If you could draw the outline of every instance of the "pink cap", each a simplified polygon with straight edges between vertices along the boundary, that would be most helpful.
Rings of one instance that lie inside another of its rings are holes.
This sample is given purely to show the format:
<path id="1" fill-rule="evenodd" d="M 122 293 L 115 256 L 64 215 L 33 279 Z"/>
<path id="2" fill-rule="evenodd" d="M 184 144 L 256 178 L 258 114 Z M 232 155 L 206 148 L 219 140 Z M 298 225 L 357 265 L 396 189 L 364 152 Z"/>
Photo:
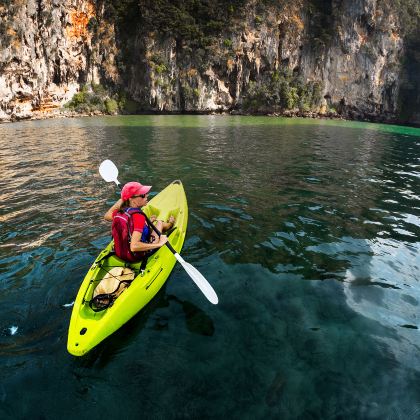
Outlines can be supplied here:
<path id="1" fill-rule="evenodd" d="M 151 186 L 146 186 L 141 184 L 137 182 L 129 182 L 123 186 L 121 193 L 121 199 L 125 201 L 134 196 L 135 195 L 145 194 L 149 192 L 151 188 Z"/>

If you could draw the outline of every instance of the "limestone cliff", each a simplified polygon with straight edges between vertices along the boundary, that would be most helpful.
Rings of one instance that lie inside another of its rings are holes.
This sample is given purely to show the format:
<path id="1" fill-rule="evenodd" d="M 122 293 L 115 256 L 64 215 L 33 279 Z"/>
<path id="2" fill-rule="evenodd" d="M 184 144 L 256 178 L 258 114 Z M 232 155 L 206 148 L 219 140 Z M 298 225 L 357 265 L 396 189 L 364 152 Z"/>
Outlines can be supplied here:
<path id="1" fill-rule="evenodd" d="M 105 98 L 113 98 L 122 112 L 232 112 L 341 115 L 350 118 L 420 124 L 420 82 L 417 77 L 420 67 L 416 40 L 419 11 L 415 1 L 365 0 L 328 0 L 262 1 L 250 0 L 216 1 L 124 0 L 117 1 L 57 0 L 2 1 L 0 8 L 0 118 L 4 120 L 46 115 L 56 112 L 80 89 L 101 84 L 107 93 L 92 101 L 92 107 L 73 108 L 88 110 Z M 73 103 L 79 105 L 86 96 Z"/>
<path id="2" fill-rule="evenodd" d="M 96 16 L 97 10 L 94 4 L 88 1 L 70 0 L 15 0 L 0 2 L 0 119 L 6 120 L 11 118 L 40 117 L 56 112 L 65 102 L 69 101 L 82 85 L 89 83 L 99 83 L 101 73 L 106 72 L 108 80 L 114 80 L 117 76 L 112 65 L 115 52 L 113 48 L 100 43 L 95 46 L 92 33 L 89 29 L 89 24 Z M 113 25 L 104 21 L 101 30 L 113 39 Z"/>

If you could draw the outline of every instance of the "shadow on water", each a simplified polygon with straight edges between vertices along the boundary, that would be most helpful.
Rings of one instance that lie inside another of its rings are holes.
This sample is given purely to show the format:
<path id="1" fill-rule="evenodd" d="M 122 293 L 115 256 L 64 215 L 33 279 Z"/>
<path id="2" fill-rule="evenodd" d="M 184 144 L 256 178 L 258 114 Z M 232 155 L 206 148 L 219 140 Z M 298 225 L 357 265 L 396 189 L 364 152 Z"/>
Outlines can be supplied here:
<path id="1" fill-rule="evenodd" d="M 115 357 L 129 347 L 136 341 L 141 340 L 141 333 L 151 319 L 153 324 L 147 328 L 157 331 L 163 331 L 169 329 L 170 318 L 162 314 L 159 314 L 159 309 L 168 308 L 172 302 L 181 306 L 185 317 L 185 324 L 188 330 L 192 333 L 211 337 L 214 333 L 214 326 L 210 317 L 201 309 L 190 302 L 178 299 L 175 295 L 166 295 L 166 283 L 163 287 L 147 306 L 114 333 L 85 355 L 80 358 L 76 358 L 76 363 L 84 368 L 89 368 L 94 367 L 98 369 L 102 369 L 115 359 Z"/>
<path id="2" fill-rule="evenodd" d="M 173 301 L 181 305 L 183 311 L 185 315 L 185 320 L 187 328 L 189 331 L 195 334 L 207 336 L 213 336 L 215 330 L 213 322 L 206 312 L 190 302 L 181 300 L 174 296 L 168 296 L 168 301 Z"/>

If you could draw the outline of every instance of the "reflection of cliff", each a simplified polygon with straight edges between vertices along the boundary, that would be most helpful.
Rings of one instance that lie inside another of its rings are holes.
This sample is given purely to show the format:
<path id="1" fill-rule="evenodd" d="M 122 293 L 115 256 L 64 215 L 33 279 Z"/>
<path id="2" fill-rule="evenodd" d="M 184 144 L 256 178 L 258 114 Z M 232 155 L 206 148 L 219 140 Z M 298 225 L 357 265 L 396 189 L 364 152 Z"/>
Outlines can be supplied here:
<path id="1" fill-rule="evenodd" d="M 310 125 L 295 126 L 282 130 L 277 126 L 255 126 L 239 129 L 233 125 L 229 127 L 215 127 L 211 135 L 204 139 L 196 149 L 190 147 L 188 159 L 199 158 L 202 173 L 217 173 L 218 177 L 209 181 L 207 198 L 194 208 L 194 217 L 205 227 L 212 246 L 208 251 L 230 249 L 221 256 L 227 261 L 257 262 L 276 272 L 279 261 L 283 264 L 302 262 L 300 273 L 306 278 L 327 278 L 336 272 L 340 278 L 348 267 L 348 262 L 314 252 L 309 248 L 320 243 L 329 243 L 344 237 L 364 238 L 374 236 L 381 230 L 380 220 L 388 215 L 371 209 L 380 207 L 384 185 L 375 181 L 382 161 L 387 158 L 384 136 L 379 132 L 347 129 L 348 133 L 334 127 Z M 248 232 L 238 243 L 237 232 Z"/>
<path id="2" fill-rule="evenodd" d="M 330 0 L 299 0 L 295 2 L 257 2 L 253 0 L 217 1 L 213 3 L 198 1 L 173 2 L 168 0 L 157 2 L 147 0 L 135 1 L 70 0 L 54 3 L 31 0 L 27 4 L 16 2 L 8 8 L 0 5 L 0 19 L 2 26 L 0 64 L 0 119 L 6 119 L 53 114 L 85 84 L 104 84 L 125 111 L 192 112 L 232 111 L 338 114 L 352 118 L 411 121 L 419 123 L 417 109 L 419 85 L 417 81 L 419 66 L 416 50 L 415 34 L 419 12 L 412 0 L 392 2 L 371 0 L 334 2 Z"/>
<path id="3" fill-rule="evenodd" d="M 0 131 L 3 144 L 0 159 L 3 176 L 7 181 L 1 191 L 0 222 L 7 222 L 7 227 L 2 234 L 2 246 L 15 248 L 17 253 L 24 248 L 36 248 L 45 243 L 60 243 L 62 231 L 69 226 L 69 236 L 65 239 L 73 238 L 82 248 L 98 237 L 98 231 L 109 232 L 109 227 L 104 227 L 98 202 L 92 198 L 97 196 L 98 190 L 103 188 L 96 167 L 91 162 L 99 162 L 100 141 L 103 141 L 103 133 L 78 121 L 70 119 L 65 121 L 43 121 L 32 124 L 24 122 L 17 125 L 2 125 Z M 80 225 L 87 227 L 82 236 L 76 227 Z M 7 235 L 14 228 L 19 235 Z M 91 226 L 95 231 L 90 231 Z"/>

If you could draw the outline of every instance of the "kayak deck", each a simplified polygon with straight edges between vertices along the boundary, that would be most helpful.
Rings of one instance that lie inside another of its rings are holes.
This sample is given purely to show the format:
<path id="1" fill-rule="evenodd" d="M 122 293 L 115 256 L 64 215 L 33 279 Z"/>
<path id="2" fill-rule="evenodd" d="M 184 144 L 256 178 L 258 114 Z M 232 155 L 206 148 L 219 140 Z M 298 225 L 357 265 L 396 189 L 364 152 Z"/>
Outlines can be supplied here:
<path id="1" fill-rule="evenodd" d="M 99 254 L 99 255 L 84 278 L 75 301 L 69 327 L 67 348 L 70 353 L 76 356 L 80 356 L 86 353 L 103 340 L 114 332 L 130 319 L 148 303 L 158 292 L 169 276 L 176 262 L 174 255 L 166 246 L 159 248 L 148 260 L 144 272 L 140 273 L 140 263 L 128 263 L 113 255 L 113 241 Z M 184 242 L 188 220 L 188 208 L 185 194 L 181 181 L 174 181 L 150 201 L 143 210 L 148 216 L 155 215 L 162 220 L 166 220 L 172 215 L 176 218 L 175 223 L 168 236 L 168 240 L 175 250 L 179 253 Z M 100 312 L 93 311 L 89 305 L 96 287 L 102 279 L 113 267 L 129 267 L 136 273 L 136 277 L 114 302 L 112 306 Z"/>

